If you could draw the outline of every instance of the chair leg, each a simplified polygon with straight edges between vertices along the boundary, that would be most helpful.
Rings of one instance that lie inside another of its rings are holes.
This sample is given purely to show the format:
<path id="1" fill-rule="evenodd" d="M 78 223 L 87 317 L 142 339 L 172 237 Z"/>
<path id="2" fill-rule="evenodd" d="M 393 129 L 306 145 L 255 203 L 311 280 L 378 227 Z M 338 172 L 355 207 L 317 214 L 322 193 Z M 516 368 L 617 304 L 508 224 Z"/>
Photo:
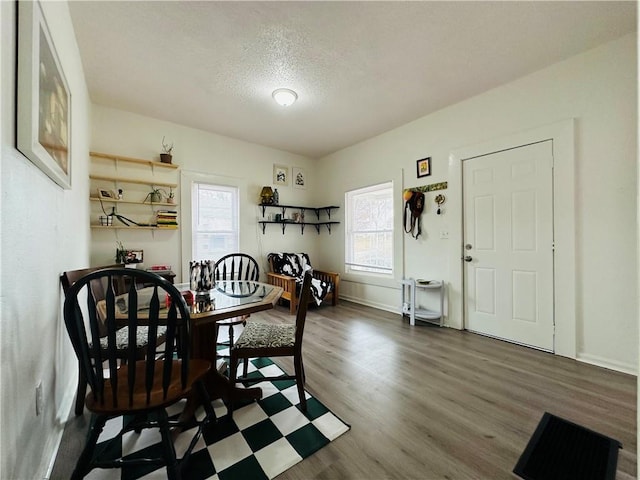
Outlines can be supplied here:
<path id="1" fill-rule="evenodd" d="M 296 313 L 296 308 L 297 304 L 295 296 L 292 295 L 292 297 L 290 301 L 290 314 L 292 315 Z"/>
<path id="2" fill-rule="evenodd" d="M 216 418 L 215 412 L 211 404 L 211 399 L 209 394 L 202 380 L 196 383 L 196 387 L 200 396 L 202 404 L 206 414 L 204 421 L 205 424 Z"/>
<path id="3" fill-rule="evenodd" d="M 181 476 L 180 467 L 177 461 L 175 449 L 171 435 L 167 413 L 163 408 L 157 411 L 159 427 L 162 439 L 162 445 L 164 452 L 164 458 L 166 462 L 167 478 L 170 480 L 180 480 Z"/>
<path id="4" fill-rule="evenodd" d="M 235 387 L 237 375 L 238 359 L 232 352 L 230 352 L 228 369 L 229 373 L 229 381 L 232 391 Z M 227 408 L 229 417 L 232 417 L 233 412 L 234 408 L 234 400 L 233 395 L 230 395 L 228 402 Z"/>
<path id="5" fill-rule="evenodd" d="M 83 414 L 84 410 L 84 405 L 86 394 L 87 380 L 83 372 L 82 368 L 79 368 L 79 372 L 77 389 L 75 407 L 75 415 L 78 416 Z"/>
<path id="6" fill-rule="evenodd" d="M 232 323 L 230 326 L 229 324 L 229 351 L 232 347 L 234 342 L 234 327 Z"/>
<path id="7" fill-rule="evenodd" d="M 82 480 L 91 469 L 90 465 L 98 438 L 104 427 L 107 418 L 104 416 L 93 416 L 92 414 L 91 425 L 87 436 L 87 440 L 84 448 L 77 462 L 71 477 L 71 480 Z"/>
<path id="8" fill-rule="evenodd" d="M 305 380 L 304 379 L 305 376 L 303 363 L 301 354 L 294 357 L 294 366 L 295 370 L 296 382 L 300 403 L 300 407 L 302 411 L 306 412 L 307 408 L 304 387 Z"/>
<path id="9" fill-rule="evenodd" d="M 248 370 L 249 358 L 246 358 L 246 357 L 242 360 L 244 361 L 243 370 L 243 377 L 245 377 L 246 378 L 248 374 Z"/>

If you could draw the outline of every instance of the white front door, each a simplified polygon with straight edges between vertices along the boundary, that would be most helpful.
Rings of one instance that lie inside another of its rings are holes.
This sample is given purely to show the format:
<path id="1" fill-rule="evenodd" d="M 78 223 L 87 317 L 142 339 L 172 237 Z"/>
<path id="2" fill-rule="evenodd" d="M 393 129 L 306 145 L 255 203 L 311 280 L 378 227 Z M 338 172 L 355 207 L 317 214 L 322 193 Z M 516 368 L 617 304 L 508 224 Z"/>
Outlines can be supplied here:
<path id="1" fill-rule="evenodd" d="M 550 140 L 468 159 L 462 162 L 464 224 L 463 240 L 465 307 L 466 328 L 471 331 L 550 351 L 554 351 L 553 252 L 553 162 L 552 141 Z"/>

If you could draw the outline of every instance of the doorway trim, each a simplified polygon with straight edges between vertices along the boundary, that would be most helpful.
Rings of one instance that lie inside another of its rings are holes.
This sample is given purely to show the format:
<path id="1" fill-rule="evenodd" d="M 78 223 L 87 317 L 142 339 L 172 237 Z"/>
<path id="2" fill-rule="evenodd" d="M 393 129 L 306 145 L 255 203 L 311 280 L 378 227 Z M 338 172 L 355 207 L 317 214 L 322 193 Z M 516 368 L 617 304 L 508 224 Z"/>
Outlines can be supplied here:
<path id="1" fill-rule="evenodd" d="M 467 159 L 551 139 L 554 162 L 553 173 L 554 245 L 554 316 L 555 320 L 554 349 L 555 354 L 576 359 L 576 284 L 575 231 L 575 174 L 574 119 L 566 120 L 451 151 L 449 158 L 449 186 L 450 212 L 457 212 L 457 216 L 450 225 L 450 246 L 449 250 L 450 282 L 448 291 L 449 303 L 449 312 L 448 325 L 460 329 L 465 329 L 464 314 L 464 290 L 462 257 L 463 253 L 463 217 L 462 162 Z"/>

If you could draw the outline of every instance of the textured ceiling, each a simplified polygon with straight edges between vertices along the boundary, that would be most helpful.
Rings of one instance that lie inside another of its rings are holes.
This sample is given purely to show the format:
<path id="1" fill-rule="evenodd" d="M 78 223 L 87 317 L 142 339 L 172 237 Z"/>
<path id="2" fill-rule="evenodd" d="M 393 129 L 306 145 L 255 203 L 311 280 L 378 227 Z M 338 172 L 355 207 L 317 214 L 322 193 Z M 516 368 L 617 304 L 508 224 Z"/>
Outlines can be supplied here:
<path id="1" fill-rule="evenodd" d="M 121 2 L 73 1 L 69 4 L 92 102 L 312 157 L 317 158 L 393 128 L 636 30 L 636 2 L 480 2 Z M 271 92 L 280 86 L 295 89 L 300 99 L 290 108 L 279 107 L 271 98 Z"/>

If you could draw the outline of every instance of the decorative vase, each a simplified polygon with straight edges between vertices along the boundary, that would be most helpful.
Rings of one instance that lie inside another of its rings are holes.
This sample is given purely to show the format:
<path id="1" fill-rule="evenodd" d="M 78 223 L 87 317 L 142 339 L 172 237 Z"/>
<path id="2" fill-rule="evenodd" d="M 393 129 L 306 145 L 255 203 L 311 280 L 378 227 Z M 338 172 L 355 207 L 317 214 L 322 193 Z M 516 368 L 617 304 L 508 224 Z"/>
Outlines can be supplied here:
<path id="1" fill-rule="evenodd" d="M 279 193 L 277 189 L 278 188 L 274 189 L 273 196 L 272 200 L 274 205 L 278 205 L 279 203 Z"/>
<path id="2" fill-rule="evenodd" d="M 213 287 L 213 265 L 211 261 L 208 260 L 204 261 L 190 261 L 190 290 L 194 291 L 197 293 L 208 293 Z"/>
<path id="3" fill-rule="evenodd" d="M 160 155 L 160 159 L 162 163 L 166 163 L 171 164 L 172 162 L 172 154 L 165 153 L 161 153 Z"/>
<path id="4" fill-rule="evenodd" d="M 150 199 L 151 203 L 160 203 L 162 200 L 161 194 L 158 192 L 154 192 L 150 194 Z"/>

